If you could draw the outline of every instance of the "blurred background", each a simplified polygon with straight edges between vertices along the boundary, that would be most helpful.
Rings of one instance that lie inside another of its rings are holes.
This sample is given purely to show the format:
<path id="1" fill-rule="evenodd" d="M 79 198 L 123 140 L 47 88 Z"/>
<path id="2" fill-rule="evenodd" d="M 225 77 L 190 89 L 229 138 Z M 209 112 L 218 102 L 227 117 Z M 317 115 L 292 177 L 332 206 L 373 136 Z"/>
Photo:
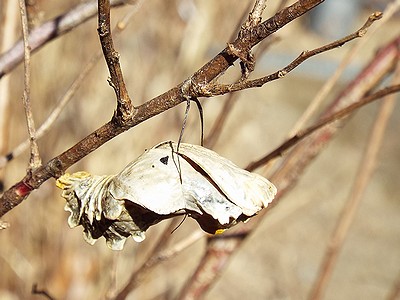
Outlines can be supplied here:
<path id="1" fill-rule="evenodd" d="M 303 299 L 308 296 L 339 214 L 348 198 L 379 104 L 374 102 L 358 112 L 307 170 L 295 188 L 267 214 L 261 224 L 234 256 L 227 269 L 208 293 L 206 299 Z M 3 217 L 11 227 L 0 231 L 0 299 L 44 299 L 43 295 L 31 295 L 33 284 L 47 291 L 56 299 L 104 299 L 124 286 L 131 273 L 143 262 L 168 222 L 163 222 L 149 229 L 146 240 L 139 244 L 129 239 L 123 251 L 113 252 L 106 247 L 104 238 L 91 247 L 82 239 L 82 227 L 69 229 L 62 199 L 53 179 L 45 183 L 24 202 Z M 128 4 L 112 10 L 112 25 L 133 10 L 137 10 L 126 29 L 114 39 L 116 48 L 119 52 L 126 84 L 135 105 L 139 105 L 177 85 L 226 47 L 226 43 L 233 40 L 253 1 L 227 0 L 176 0 L 172 1 L 152 0 Z M 400 110 L 397 104 L 390 120 L 376 170 L 365 194 L 335 268 L 324 299 L 386 299 L 400 274 L 400 199 L 399 195 L 400 145 L 398 137 Z M 352 43 L 310 59 L 285 77 L 259 88 L 240 92 L 213 148 L 217 152 L 242 167 L 271 151 L 286 139 L 289 132 L 308 105 L 338 66 L 342 58 L 352 47 Z M 339 1 L 327 0 L 316 10 L 291 23 L 276 34 L 276 42 L 258 57 L 253 78 L 273 72 L 289 63 L 302 51 L 318 47 L 358 29 L 372 12 L 384 9 L 391 1 Z M 31 96 L 34 118 L 37 126 L 43 123 L 85 65 L 100 50 L 95 17 L 50 43 L 32 56 L 32 75 Z M 116 106 L 113 90 L 107 83 L 108 72 L 103 58 L 101 58 L 46 135 L 39 140 L 40 157 L 45 162 L 64 151 L 109 120 Z M 70 168 L 69 173 L 84 170 L 94 174 L 116 174 L 146 149 L 164 140 L 178 140 L 186 106 L 183 104 L 145 122 L 112 140 Z M 205 249 L 205 239 L 201 239 L 169 260 L 162 263 L 144 278 L 127 299 L 173 299 L 195 269 Z M 21 98 L 23 91 L 23 64 L 1 79 L 8 82 L 8 92 L 9 106 L 1 113 L 6 124 L 0 136 L 4 156 L 28 137 Z M 374 33 L 351 62 L 326 101 L 332 100 L 337 94 L 387 42 L 399 35 L 400 22 L 398 13 Z M 37 24 L 59 16 L 84 1 L 48 1 L 36 0 Z M 6 189 L 25 176 L 30 154 L 26 151 L 0 171 Z M 226 96 L 201 99 L 204 109 L 206 137 L 223 107 Z M 192 106 L 184 136 L 184 142 L 200 144 L 200 126 L 197 110 Z M 183 240 L 199 228 L 194 221 L 187 219 L 171 236 L 170 246 Z M 20 24 L 18 7 L 13 15 L 5 15 L 5 1 L 0 6 L 2 34 L 9 17 L 17 19 L 12 44 L 20 38 Z M 274 14 L 281 1 L 270 1 L 264 14 L 265 19 Z M 221 81 L 230 82 L 241 73 L 237 65 Z"/>

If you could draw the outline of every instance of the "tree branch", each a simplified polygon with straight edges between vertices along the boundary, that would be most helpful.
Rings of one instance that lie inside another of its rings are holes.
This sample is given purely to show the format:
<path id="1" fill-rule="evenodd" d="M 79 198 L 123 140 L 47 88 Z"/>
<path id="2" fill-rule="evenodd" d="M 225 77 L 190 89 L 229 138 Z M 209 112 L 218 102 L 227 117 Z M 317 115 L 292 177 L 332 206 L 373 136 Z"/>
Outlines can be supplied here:
<path id="1" fill-rule="evenodd" d="M 376 12 L 369 16 L 369 17 L 365 24 L 358 30 L 352 34 L 331 43 L 315 49 L 307 51 L 304 51 L 288 65 L 282 69 L 261 78 L 250 80 L 241 81 L 231 84 L 224 84 L 212 83 L 204 88 L 207 92 L 206 94 L 197 96 L 214 96 L 256 87 L 262 87 L 265 83 L 279 79 L 285 76 L 306 60 L 316 55 L 342 46 L 346 43 L 360 37 L 364 36 L 370 26 L 376 21 L 382 18 L 382 12 Z"/>
<path id="2" fill-rule="evenodd" d="M 378 154 L 381 147 L 385 132 L 387 128 L 388 122 L 393 112 L 395 101 L 395 95 L 391 95 L 383 100 L 372 128 L 368 143 L 360 164 L 352 190 L 346 202 L 338 219 L 334 230 L 331 236 L 322 262 L 320 266 L 318 274 L 315 279 L 310 292 L 308 299 L 313 300 L 322 299 L 340 252 L 347 236 L 355 215 L 358 210 L 362 199 L 375 170 L 376 165 L 378 161 Z M 392 82 L 397 83 L 400 79 L 400 69 L 398 66 Z"/>
<path id="3" fill-rule="evenodd" d="M 110 74 L 110 78 L 109 82 L 116 94 L 117 100 L 117 110 L 114 116 L 116 122 L 123 126 L 130 120 L 131 120 L 134 113 L 134 107 L 127 91 L 119 61 L 119 53 L 114 48 L 112 37 L 110 22 L 110 0 L 98 0 L 98 32 L 103 52 Z"/>
<path id="4" fill-rule="evenodd" d="M 57 178 L 62 175 L 66 169 L 114 137 L 152 117 L 157 115 L 177 105 L 186 100 L 188 96 L 192 96 L 192 91 L 203 84 L 209 82 L 219 75 L 226 71 L 227 68 L 233 64 L 237 57 L 227 53 L 228 49 L 226 48 L 187 80 L 161 95 L 143 104 L 136 108 L 136 112 L 126 126 L 121 126 L 113 119 L 83 139 L 75 145 L 36 170 L 31 174 L 27 174 L 22 180 L 4 192 L 0 200 L 0 217 L 19 204 L 29 195 L 32 190 L 39 188 L 42 183 L 52 177 Z M 235 40 L 232 44 L 237 48 L 247 49 L 250 45 L 252 47 L 276 31 L 322 2 L 324 0 L 299 0 L 292 5 L 283 9 L 274 16 L 260 24 L 240 39 Z"/>
<path id="5" fill-rule="evenodd" d="M 299 142 L 312 134 L 323 127 L 328 125 L 347 116 L 351 114 L 360 108 L 372 102 L 391 94 L 396 93 L 400 91 L 400 84 L 390 86 L 382 89 L 370 95 L 366 96 L 358 101 L 320 120 L 311 126 L 303 130 L 299 131 L 296 135 L 289 139 L 277 148 L 262 158 L 248 165 L 246 169 L 249 170 L 254 170 L 264 165 L 268 162 L 277 157 L 283 155 L 285 151 L 286 151 L 295 145 Z"/>
<path id="6" fill-rule="evenodd" d="M 27 126 L 30 142 L 30 151 L 29 172 L 35 169 L 41 165 L 41 161 L 38 147 L 36 139 L 36 131 L 31 108 L 30 97 L 30 57 L 31 51 L 28 39 L 28 22 L 26 6 L 24 0 L 19 0 L 21 19 L 23 36 L 24 48 L 24 85 L 23 100 L 23 104 L 25 111 Z"/>
<path id="7" fill-rule="evenodd" d="M 37 140 L 43 136 L 47 133 L 58 118 L 66 105 L 68 104 L 75 94 L 75 93 L 84 82 L 84 80 L 99 60 L 103 55 L 100 49 L 81 70 L 79 74 L 65 93 L 58 102 L 56 106 L 37 130 Z M 24 141 L 14 148 L 14 149 L 3 156 L 0 156 L 0 170 L 5 167 L 8 162 L 17 157 L 22 153 L 28 148 L 30 143 L 29 139 Z M 127 15 L 118 22 L 114 29 L 115 34 L 119 34 L 126 28 L 127 24 L 131 19 L 132 17 L 137 11 L 140 6 L 141 1 L 136 1 L 136 8 L 131 10 Z M 5 150 L 0 152 L 5 153 Z"/>
<path id="8" fill-rule="evenodd" d="M 240 226 L 233 228 L 228 232 L 220 236 L 215 236 L 209 240 L 207 249 L 202 259 L 193 275 L 187 281 L 180 295 L 180 299 L 200 298 L 211 286 L 227 265 L 232 255 L 241 245 L 250 232 L 255 229 L 267 212 L 272 208 L 279 203 L 279 201 L 296 183 L 303 171 L 320 152 L 323 147 L 331 140 L 339 127 L 339 123 L 334 125 L 324 127 L 319 130 L 302 142 L 297 144 L 285 158 L 279 168 L 270 179 L 278 187 L 278 193 L 273 202 L 266 208 L 260 212 L 259 216 Z M 384 47 L 364 69 L 332 103 L 326 110 L 322 117 L 328 116 L 355 101 L 371 89 L 383 78 L 393 70 L 393 65 L 397 63 L 400 56 L 400 36 Z M 340 120 L 340 127 L 344 126 L 344 120 Z"/>
<path id="9" fill-rule="evenodd" d="M 93 0 L 93 1 L 80 4 L 66 13 L 46 22 L 30 31 L 29 38 L 29 45 L 30 43 L 32 53 L 38 50 L 52 40 L 68 32 L 96 15 L 97 9 L 97 1 Z M 23 40 L 21 39 L 11 48 L 0 56 L 0 79 L 6 74 L 13 70 L 17 65 L 23 61 L 24 53 Z M 127 0 L 111 0 L 111 6 L 115 7 L 123 5 Z"/>

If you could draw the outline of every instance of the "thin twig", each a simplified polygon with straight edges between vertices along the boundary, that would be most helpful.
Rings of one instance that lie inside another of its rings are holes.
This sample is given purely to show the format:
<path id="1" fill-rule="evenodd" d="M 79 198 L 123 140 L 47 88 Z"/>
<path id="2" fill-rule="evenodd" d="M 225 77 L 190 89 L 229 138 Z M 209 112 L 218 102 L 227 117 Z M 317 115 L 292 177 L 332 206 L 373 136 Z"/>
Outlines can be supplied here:
<path id="1" fill-rule="evenodd" d="M 224 101 L 223 105 L 220 111 L 209 132 L 204 141 L 205 148 L 206 147 L 212 149 L 215 145 L 216 144 L 218 139 L 222 133 L 222 129 L 226 122 L 233 108 L 237 98 L 240 95 L 237 93 L 230 93 Z"/>
<path id="2" fill-rule="evenodd" d="M 382 89 L 361 99 L 359 101 L 352 104 L 318 121 L 311 126 L 305 129 L 300 131 L 294 136 L 282 144 L 277 148 L 261 159 L 250 164 L 245 168 L 248 170 L 253 170 L 265 164 L 276 157 L 281 156 L 289 149 L 293 146 L 297 144 L 304 139 L 323 127 L 328 125 L 349 115 L 355 111 L 363 106 L 372 102 L 380 99 L 386 96 L 400 91 L 400 84 L 387 87 Z"/>
<path id="3" fill-rule="evenodd" d="M 348 89 L 344 90 L 332 103 L 331 105 L 321 117 L 321 119 L 325 118 L 329 119 L 334 118 L 334 112 L 335 112 L 341 109 L 351 109 L 352 106 L 362 105 L 361 103 L 355 104 L 356 100 L 362 98 L 366 91 L 370 90 L 378 81 L 390 71 L 397 62 L 399 56 L 400 36 L 383 48 L 377 53 L 373 61 L 368 65 L 364 69 L 356 79 L 350 84 Z M 319 125 L 315 124 L 304 130 L 297 133 L 297 135 L 286 141 L 265 156 L 249 164 L 246 169 L 251 170 L 252 171 L 284 153 L 288 148 L 292 147 L 292 143 L 297 144 L 293 141 L 299 136 L 306 135 L 311 132 L 313 127 L 322 125 L 323 121 L 320 120 Z M 327 140 L 336 127 L 327 127 L 319 131 Z M 341 112 L 345 114 L 345 110 Z"/>
<path id="4" fill-rule="evenodd" d="M 110 74 L 110 84 L 114 90 L 117 98 L 117 110 L 114 116 L 115 120 L 123 126 L 131 119 L 134 114 L 134 107 L 127 91 L 119 61 L 119 53 L 114 48 L 110 23 L 110 0 L 98 0 L 98 32 L 103 52 Z"/>
<path id="5" fill-rule="evenodd" d="M 31 47 L 31 51 L 34 52 L 38 50 L 52 40 L 66 33 L 85 22 L 96 15 L 97 9 L 97 0 L 91 0 L 93 1 L 79 4 L 66 13 L 58 16 L 51 20 L 46 22 L 32 30 L 29 35 L 29 43 Z M 23 61 L 24 53 L 23 41 L 22 39 L 0 56 L 0 79 L 6 74 L 13 70 L 17 65 Z M 123 5 L 128 1 L 125 0 L 111 0 L 111 6 L 115 7 Z"/>
<path id="6" fill-rule="evenodd" d="M 80 72 L 78 76 L 58 102 L 56 106 L 45 120 L 38 129 L 36 133 L 36 138 L 39 139 L 45 135 L 52 127 L 58 118 L 65 107 L 70 101 L 73 97 L 80 86 L 84 83 L 84 79 L 89 73 L 93 68 L 98 61 L 102 56 L 102 52 L 98 52 L 84 67 Z M 4 156 L 0 156 L 0 169 L 4 168 L 6 164 L 20 155 L 30 146 L 30 140 L 28 139 L 18 145 L 14 149 Z"/>
<path id="7" fill-rule="evenodd" d="M 397 12 L 400 5 L 400 0 L 396 0 L 396 1 L 389 3 L 383 12 L 382 19 L 373 27 L 369 30 L 368 35 L 361 39 L 359 39 L 342 60 L 340 64 L 333 74 L 326 82 L 318 92 L 305 111 L 300 118 L 299 118 L 289 134 L 290 137 L 300 130 L 311 118 L 314 114 L 317 109 L 333 88 L 336 83 L 344 71 L 349 65 L 353 58 L 358 54 L 360 49 L 372 38 L 379 28 L 380 28 Z"/>
<path id="8" fill-rule="evenodd" d="M 33 284 L 31 293 L 34 295 L 41 295 L 45 297 L 45 298 L 50 300 L 54 300 L 55 298 L 50 295 L 46 290 L 42 289 L 38 289 L 36 282 L 35 284 Z"/>
<path id="9" fill-rule="evenodd" d="M 330 239 L 325 255 L 317 276 L 314 282 L 308 299 L 313 300 L 317 300 L 322 298 L 330 279 L 339 254 L 359 206 L 366 189 L 375 169 L 378 157 L 378 153 L 381 147 L 387 125 L 395 104 L 395 94 L 385 99 L 384 98 L 372 129 L 367 148 L 362 158 L 354 185 L 348 200 L 347 200 Z M 400 68 L 397 68 L 397 74 L 394 78 L 393 82 L 399 82 L 400 78 Z"/>
<path id="10" fill-rule="evenodd" d="M 208 148 L 212 149 L 214 147 L 222 133 L 222 130 L 228 119 L 240 94 L 238 93 L 229 93 L 224 101 L 223 105 L 210 130 L 204 141 L 204 145 Z M 275 36 L 271 36 L 259 46 L 254 53 L 255 57 L 258 57 L 264 53 L 272 44 L 278 40 Z"/>
<path id="11" fill-rule="evenodd" d="M 218 139 L 222 132 L 222 128 L 231 112 L 238 96 L 238 94 L 234 93 L 229 93 L 227 97 L 224 101 L 223 107 L 221 109 L 208 135 L 204 140 L 204 144 L 208 148 L 212 149 L 215 145 Z M 260 23 L 262 19 L 261 20 L 262 13 L 265 8 L 265 1 L 256 1 L 251 11 L 248 15 L 246 22 L 242 26 L 239 21 L 234 32 L 239 32 L 238 36 L 242 35 L 241 31 L 245 29 L 250 29 Z M 263 43 L 263 48 L 259 47 L 257 52 L 264 52 L 258 50 L 260 49 L 265 50 L 269 44 Z M 244 19 L 246 12 L 245 10 L 240 20 Z M 233 36 L 228 40 L 233 40 L 235 36 Z M 249 2 L 248 10 L 251 8 L 250 3 Z"/>
<path id="12" fill-rule="evenodd" d="M 22 26 L 23 37 L 24 45 L 24 88 L 23 101 L 27 123 L 28 131 L 30 142 L 30 159 L 29 166 L 30 170 L 34 170 L 41 165 L 41 160 L 39 155 L 39 151 L 36 139 L 36 131 L 31 108 L 30 97 L 30 52 L 31 50 L 29 44 L 28 37 L 29 33 L 26 6 L 24 0 L 19 0 L 20 9 Z"/>
<path id="13" fill-rule="evenodd" d="M 202 296 L 214 284 L 221 273 L 224 270 L 233 254 L 242 244 L 245 239 L 260 223 L 262 219 L 271 208 L 278 204 L 280 199 L 293 187 L 294 187 L 304 170 L 320 152 L 327 143 L 332 139 L 334 135 L 344 124 L 344 120 L 340 120 L 340 126 L 326 126 L 317 131 L 302 142 L 297 144 L 285 158 L 276 172 L 270 178 L 278 188 L 278 193 L 273 202 L 259 213 L 259 217 L 253 218 L 246 223 L 231 229 L 227 232 L 228 238 L 222 239 L 217 237 L 209 241 L 207 249 L 201 261 L 193 275 L 188 279 L 184 289 L 180 295 L 181 299 L 189 299 Z M 332 103 L 326 110 L 323 116 L 327 116 L 353 102 L 370 90 L 381 80 L 393 70 L 393 65 L 398 62 L 399 52 L 400 36 L 380 50 L 369 64 L 364 69 Z"/>
<path id="14" fill-rule="evenodd" d="M 214 96 L 256 87 L 260 87 L 269 82 L 282 78 L 297 67 L 306 60 L 314 56 L 328 51 L 342 46 L 346 43 L 363 36 L 371 25 L 382 17 L 382 12 L 376 12 L 370 16 L 364 25 L 357 31 L 343 38 L 318 48 L 308 51 L 304 51 L 295 59 L 285 67 L 269 75 L 257 79 L 241 81 L 231 84 L 224 84 L 214 83 L 204 87 L 207 93 L 198 95 L 199 96 Z"/>
<path id="15" fill-rule="evenodd" d="M 222 129 L 224 126 L 233 108 L 237 98 L 239 95 L 236 93 L 229 93 L 224 101 L 223 106 L 220 111 L 212 127 L 204 141 L 204 145 L 211 149 L 214 147 L 222 133 Z M 272 44 L 279 39 L 274 35 L 268 37 L 265 41 L 259 45 L 254 54 L 255 57 L 258 57 L 264 53 Z M 254 10 L 259 12 L 255 16 L 259 15 L 261 19 L 261 8 L 256 8 L 263 4 L 260 2 L 256 2 L 256 3 L 253 9 Z M 249 29 L 252 27 L 247 27 L 245 28 Z"/>
<path id="16" fill-rule="evenodd" d="M 174 226 L 168 226 L 164 232 L 161 236 L 158 242 L 151 252 L 149 256 L 141 266 L 133 273 L 131 275 L 127 283 L 121 291 L 115 296 L 114 300 L 124 300 L 129 294 L 132 290 L 134 290 L 143 279 L 143 277 L 147 274 L 162 261 L 165 261 L 175 256 L 205 236 L 204 232 L 198 230 L 193 233 L 185 239 L 175 244 L 171 248 L 161 251 L 164 246 L 171 235 L 171 228 L 176 225 L 175 221 L 174 223 L 170 223 Z"/>
<path id="17" fill-rule="evenodd" d="M 0 151 L 0 155 L 4 155 L 8 149 L 10 129 L 9 123 L 11 119 L 10 108 L 10 77 L 5 77 L 0 82 Z M 0 44 L 0 53 L 4 51 L 10 47 L 14 41 L 16 33 L 15 29 L 17 25 L 18 15 L 18 4 L 13 0 L 3 1 L 2 7 L 3 11 L 3 14 L 8 17 L 0 19 L 0 27 L 3 29 Z M 4 188 L 4 172 L 0 170 L 0 195 Z"/>
<path id="18" fill-rule="evenodd" d="M 83 68 L 80 72 L 78 76 L 58 102 L 56 106 L 46 119 L 44 123 L 39 127 L 36 133 L 36 138 L 38 139 L 42 137 L 50 130 L 52 126 L 58 118 L 65 107 L 70 101 L 73 97 L 78 89 L 84 82 L 84 78 L 86 78 L 95 65 L 102 56 L 102 52 L 100 49 L 90 60 Z M 29 139 L 16 146 L 12 151 L 7 154 L 3 156 L 0 156 L 0 169 L 4 168 L 6 164 L 23 153 L 27 149 L 29 148 L 30 143 Z M 137 1 L 133 9 L 118 22 L 114 30 L 116 35 L 124 30 L 129 22 L 133 16 L 139 9 L 143 0 Z"/>

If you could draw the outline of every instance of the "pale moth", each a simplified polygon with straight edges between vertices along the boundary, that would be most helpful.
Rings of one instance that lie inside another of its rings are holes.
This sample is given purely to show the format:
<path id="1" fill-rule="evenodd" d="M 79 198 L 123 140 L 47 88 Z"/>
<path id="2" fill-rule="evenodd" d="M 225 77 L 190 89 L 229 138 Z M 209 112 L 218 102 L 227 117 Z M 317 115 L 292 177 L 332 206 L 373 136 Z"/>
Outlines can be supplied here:
<path id="1" fill-rule="evenodd" d="M 178 152 L 176 143 L 167 140 L 146 151 L 117 175 L 99 176 L 83 172 L 62 175 L 57 181 L 57 186 L 63 190 L 62 195 L 67 201 L 65 208 L 70 214 L 67 222 L 71 228 L 81 225 L 84 227 L 84 237 L 88 243 L 93 244 L 99 237 L 104 236 L 108 247 L 114 250 L 121 250 L 127 237 L 132 236 L 135 241 L 139 242 L 145 239 L 145 231 L 151 226 L 165 219 L 180 215 L 187 215 L 195 219 L 204 231 L 211 233 L 217 233 L 253 216 L 272 201 L 277 191 L 276 187 L 262 176 L 243 170 L 227 159 L 208 149 L 197 145 L 181 143 Z"/>

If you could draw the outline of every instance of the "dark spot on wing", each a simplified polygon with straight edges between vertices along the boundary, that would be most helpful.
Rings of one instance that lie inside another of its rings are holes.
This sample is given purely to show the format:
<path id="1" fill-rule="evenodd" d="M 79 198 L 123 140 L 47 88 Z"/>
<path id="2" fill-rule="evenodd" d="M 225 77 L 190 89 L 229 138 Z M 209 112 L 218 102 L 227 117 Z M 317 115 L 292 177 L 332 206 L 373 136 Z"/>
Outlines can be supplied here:
<path id="1" fill-rule="evenodd" d="M 169 164 L 168 163 L 169 156 L 165 156 L 165 157 L 160 158 L 160 162 L 164 164 L 165 165 Z"/>

